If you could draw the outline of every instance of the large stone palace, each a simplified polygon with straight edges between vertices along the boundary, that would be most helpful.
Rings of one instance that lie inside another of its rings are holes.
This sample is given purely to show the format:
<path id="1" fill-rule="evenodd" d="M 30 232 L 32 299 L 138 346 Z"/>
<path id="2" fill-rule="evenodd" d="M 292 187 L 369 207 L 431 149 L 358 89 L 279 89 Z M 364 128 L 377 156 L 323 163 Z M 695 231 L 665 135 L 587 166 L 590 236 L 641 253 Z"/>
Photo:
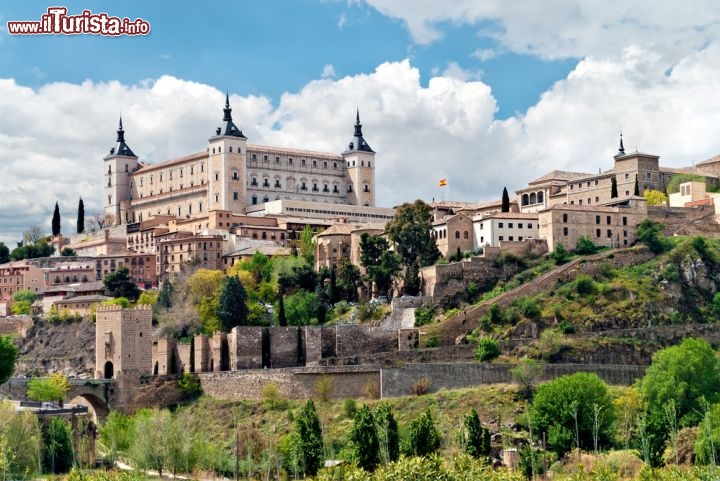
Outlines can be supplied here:
<path id="1" fill-rule="evenodd" d="M 306 202 L 337 205 L 336 210 L 342 210 L 341 205 L 357 206 L 371 208 L 375 206 L 375 153 L 364 138 L 358 111 L 352 138 L 341 154 L 249 144 L 246 137 L 233 121 L 227 95 L 222 124 L 208 140 L 208 145 L 205 151 L 155 164 L 143 163 L 127 144 L 121 118 L 117 134 L 116 144 L 104 159 L 104 214 L 114 225 L 133 224 L 160 215 L 171 215 L 181 219 L 205 218 L 211 210 L 223 210 L 238 214 L 259 210 L 262 204 L 277 202 Z"/>

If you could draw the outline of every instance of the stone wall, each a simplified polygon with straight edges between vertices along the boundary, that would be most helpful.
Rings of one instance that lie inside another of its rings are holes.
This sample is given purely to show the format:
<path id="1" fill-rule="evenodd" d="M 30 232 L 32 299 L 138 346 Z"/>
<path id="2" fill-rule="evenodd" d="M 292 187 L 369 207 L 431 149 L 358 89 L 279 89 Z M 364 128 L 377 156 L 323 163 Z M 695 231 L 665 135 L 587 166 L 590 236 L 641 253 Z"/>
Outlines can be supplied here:
<path id="1" fill-rule="evenodd" d="M 440 264 L 421 268 L 420 273 L 422 285 L 422 295 L 431 297 L 435 301 L 455 297 L 463 294 L 471 281 L 479 286 L 486 286 L 495 283 L 500 280 L 507 280 L 519 271 L 516 263 L 499 263 L 494 256 L 484 255 L 486 256 L 475 256 L 458 262 L 447 264 Z"/>
<path id="2" fill-rule="evenodd" d="M 302 365 L 300 361 L 302 356 L 301 350 L 302 344 L 301 340 L 300 327 L 291 326 L 286 327 L 276 327 L 269 329 L 270 343 L 270 368 L 296 367 Z"/>
<path id="3" fill-rule="evenodd" d="M 336 353 L 337 357 L 343 357 L 377 352 L 398 351 L 398 331 L 394 330 L 388 330 L 375 327 L 348 325 L 338 325 L 335 329 L 337 330 L 336 343 Z"/>
<path id="4" fill-rule="evenodd" d="M 283 397 L 291 399 L 321 398 L 324 391 L 328 399 L 336 399 L 372 397 L 380 391 L 380 368 L 369 366 L 357 367 L 329 368 L 287 368 L 235 371 L 210 373 L 200 373 L 199 377 L 204 393 L 218 399 L 235 400 L 243 399 L 254 400 L 263 400 L 263 388 L 269 385 L 275 385 Z"/>
<path id="5" fill-rule="evenodd" d="M 429 392 L 436 392 L 441 389 L 455 389 L 495 383 L 514 383 L 510 371 L 517 365 L 511 364 L 470 363 L 466 364 L 409 364 L 402 367 L 382 369 L 381 397 L 397 397 L 412 394 L 413 385 L 423 378 L 429 382 Z M 544 380 L 549 380 L 561 376 L 581 372 L 593 372 L 606 382 L 615 385 L 629 385 L 633 383 L 644 374 L 646 366 L 626 366 L 582 364 L 544 364 Z"/>
<path id="6" fill-rule="evenodd" d="M 233 329 L 228 339 L 230 355 L 230 365 L 231 369 L 258 369 L 263 367 L 263 354 L 262 352 L 264 327 L 248 326 L 238 326 Z"/>

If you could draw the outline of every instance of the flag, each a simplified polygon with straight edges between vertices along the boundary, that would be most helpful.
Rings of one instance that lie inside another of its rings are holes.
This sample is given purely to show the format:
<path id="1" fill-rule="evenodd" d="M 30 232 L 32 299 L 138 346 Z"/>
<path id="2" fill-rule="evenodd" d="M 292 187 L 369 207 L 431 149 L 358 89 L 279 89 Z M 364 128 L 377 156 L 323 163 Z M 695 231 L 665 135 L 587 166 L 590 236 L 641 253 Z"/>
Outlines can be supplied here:
<path id="1" fill-rule="evenodd" d="M 446 186 L 447 184 L 447 179 L 442 179 L 438 182 L 438 186 L 441 187 Z"/>

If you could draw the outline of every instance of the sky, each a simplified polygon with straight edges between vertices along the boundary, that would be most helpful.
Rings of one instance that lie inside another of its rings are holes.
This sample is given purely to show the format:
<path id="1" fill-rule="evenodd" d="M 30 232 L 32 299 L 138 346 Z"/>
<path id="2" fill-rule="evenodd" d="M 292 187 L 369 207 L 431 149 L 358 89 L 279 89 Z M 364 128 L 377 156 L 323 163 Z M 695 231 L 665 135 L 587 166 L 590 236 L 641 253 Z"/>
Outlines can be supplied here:
<path id="1" fill-rule="evenodd" d="M 87 217 L 102 210 L 102 159 L 114 142 L 118 118 L 122 114 L 128 144 L 143 161 L 159 162 L 203 150 L 221 119 L 225 92 L 229 93 L 235 121 L 252 143 L 341 153 L 352 134 L 356 108 L 360 111 L 365 138 L 376 152 L 376 203 L 390 207 L 414 199 L 476 201 L 499 199 L 504 186 L 511 192 L 553 169 L 592 172 L 609 169 L 622 131 L 626 149 L 661 155 L 661 165 L 681 168 L 720 154 L 720 3 L 712 0 L 665 1 L 565 0 L 296 0 L 197 2 L 127 0 L 123 2 L 71 1 L 62 4 L 71 16 L 87 11 L 149 22 L 150 33 L 136 36 L 66 35 L 11 35 L 7 21 L 39 20 L 53 4 L 12 0 L 0 3 L 0 180 L 0 240 L 12 247 L 33 224 L 49 232 L 54 203 L 59 202 L 65 234 L 73 234 L 78 198 L 83 197 Z M 446 189 L 436 185 L 443 177 L 449 180 Z"/>

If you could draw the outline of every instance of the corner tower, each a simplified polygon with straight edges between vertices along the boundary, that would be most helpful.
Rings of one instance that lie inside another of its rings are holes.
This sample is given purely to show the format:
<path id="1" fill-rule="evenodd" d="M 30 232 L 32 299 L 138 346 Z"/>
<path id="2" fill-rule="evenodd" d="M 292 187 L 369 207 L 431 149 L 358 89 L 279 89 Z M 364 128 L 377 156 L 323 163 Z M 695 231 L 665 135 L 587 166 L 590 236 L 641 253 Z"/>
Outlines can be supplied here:
<path id="1" fill-rule="evenodd" d="M 236 213 L 244 213 L 245 211 L 247 139 L 239 128 L 233 123 L 228 95 L 227 93 L 222 126 L 217 128 L 215 135 L 209 138 L 208 142 L 209 172 L 209 182 L 208 201 L 210 210 L 218 209 L 229 210 Z"/>
<path id="2" fill-rule="evenodd" d="M 356 114 L 356 122 L 354 128 L 354 133 L 346 151 L 345 150 L 342 154 L 346 164 L 348 180 L 347 187 L 347 198 L 350 203 L 355 205 L 370 206 L 375 206 L 374 165 L 375 153 L 364 139 L 358 110 Z"/>
<path id="3" fill-rule="evenodd" d="M 138 158 L 125 142 L 123 125 L 120 117 L 115 146 L 110 148 L 109 153 L 104 159 L 103 167 L 104 171 L 104 212 L 108 225 L 117 225 L 129 222 L 121 208 L 122 203 L 130 200 L 130 174 L 138 169 Z"/>

